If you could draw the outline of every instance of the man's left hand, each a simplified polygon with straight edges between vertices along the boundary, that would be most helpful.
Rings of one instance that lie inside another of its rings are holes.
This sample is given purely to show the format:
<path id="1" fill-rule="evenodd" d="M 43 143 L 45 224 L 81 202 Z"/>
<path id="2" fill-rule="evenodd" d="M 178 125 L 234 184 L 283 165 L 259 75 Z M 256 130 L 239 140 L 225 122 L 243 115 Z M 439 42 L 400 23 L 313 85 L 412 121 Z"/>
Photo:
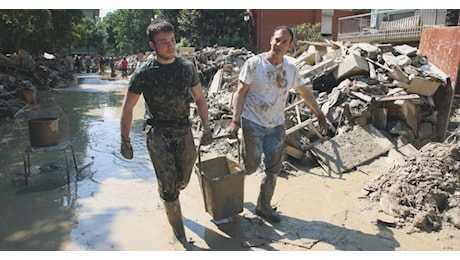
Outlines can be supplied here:
<path id="1" fill-rule="evenodd" d="M 201 136 L 200 143 L 202 145 L 208 145 L 212 143 L 213 141 L 213 134 L 211 129 L 209 128 L 205 129 L 204 129 Z"/>

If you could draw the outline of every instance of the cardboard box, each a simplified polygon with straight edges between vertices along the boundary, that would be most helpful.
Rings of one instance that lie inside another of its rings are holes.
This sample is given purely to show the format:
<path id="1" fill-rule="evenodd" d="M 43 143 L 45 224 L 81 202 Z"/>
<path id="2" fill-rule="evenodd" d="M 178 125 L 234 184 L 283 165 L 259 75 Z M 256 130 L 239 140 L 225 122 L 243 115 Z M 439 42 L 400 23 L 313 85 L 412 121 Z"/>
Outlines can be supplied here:
<path id="1" fill-rule="evenodd" d="M 415 76 L 408 85 L 404 85 L 407 91 L 425 96 L 432 96 L 437 90 L 441 84 L 441 82 L 417 76 Z"/>

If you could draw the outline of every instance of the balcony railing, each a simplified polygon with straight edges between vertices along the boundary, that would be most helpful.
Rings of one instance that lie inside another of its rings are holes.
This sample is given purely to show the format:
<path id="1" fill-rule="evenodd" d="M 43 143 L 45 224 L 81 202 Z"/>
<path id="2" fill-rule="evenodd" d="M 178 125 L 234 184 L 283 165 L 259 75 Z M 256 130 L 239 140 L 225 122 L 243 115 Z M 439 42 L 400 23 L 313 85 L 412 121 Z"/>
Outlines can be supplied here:
<path id="1" fill-rule="evenodd" d="M 357 15 L 348 17 L 339 18 L 338 25 L 339 30 L 338 35 L 338 41 L 364 42 L 391 42 L 414 41 L 420 40 L 421 33 L 424 28 L 441 27 L 445 26 L 445 22 L 446 10 L 442 9 L 399 9 L 395 10 L 378 11 L 374 10 L 368 14 Z"/>

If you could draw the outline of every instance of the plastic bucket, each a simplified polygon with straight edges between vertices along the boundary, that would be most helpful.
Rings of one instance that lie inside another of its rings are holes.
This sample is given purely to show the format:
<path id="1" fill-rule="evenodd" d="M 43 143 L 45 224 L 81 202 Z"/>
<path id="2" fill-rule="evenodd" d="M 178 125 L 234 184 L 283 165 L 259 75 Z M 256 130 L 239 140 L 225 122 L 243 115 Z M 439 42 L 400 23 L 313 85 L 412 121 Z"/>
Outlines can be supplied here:
<path id="1" fill-rule="evenodd" d="M 219 220 L 236 215 L 243 211 L 244 183 L 245 174 L 241 165 L 225 157 L 218 157 L 204 161 L 195 165 L 195 170 L 198 175 L 204 201 L 206 211 L 212 216 L 214 220 Z"/>
<path id="2" fill-rule="evenodd" d="M 59 131 L 58 118 L 52 117 L 46 118 L 36 118 L 28 120 L 29 134 L 30 142 L 32 146 L 37 147 L 43 147 L 57 145 L 59 141 Z"/>

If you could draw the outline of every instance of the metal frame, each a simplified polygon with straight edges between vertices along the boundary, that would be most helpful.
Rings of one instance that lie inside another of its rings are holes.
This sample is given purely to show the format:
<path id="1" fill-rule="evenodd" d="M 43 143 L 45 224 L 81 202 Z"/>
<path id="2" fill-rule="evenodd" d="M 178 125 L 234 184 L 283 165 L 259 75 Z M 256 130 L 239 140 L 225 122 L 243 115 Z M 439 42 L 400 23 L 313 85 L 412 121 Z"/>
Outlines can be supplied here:
<path id="1" fill-rule="evenodd" d="M 66 167 L 67 179 L 67 184 L 70 184 L 70 175 L 68 158 L 67 154 L 67 150 L 70 150 L 72 154 L 76 174 L 78 174 L 78 170 L 75 153 L 73 147 L 71 143 L 67 141 L 63 141 L 54 146 L 40 147 L 36 147 L 31 145 L 27 145 L 24 149 L 24 174 L 25 184 L 27 188 L 29 186 L 28 179 L 31 175 L 30 162 L 30 153 L 35 152 L 48 152 L 63 151 L 65 156 Z"/>

